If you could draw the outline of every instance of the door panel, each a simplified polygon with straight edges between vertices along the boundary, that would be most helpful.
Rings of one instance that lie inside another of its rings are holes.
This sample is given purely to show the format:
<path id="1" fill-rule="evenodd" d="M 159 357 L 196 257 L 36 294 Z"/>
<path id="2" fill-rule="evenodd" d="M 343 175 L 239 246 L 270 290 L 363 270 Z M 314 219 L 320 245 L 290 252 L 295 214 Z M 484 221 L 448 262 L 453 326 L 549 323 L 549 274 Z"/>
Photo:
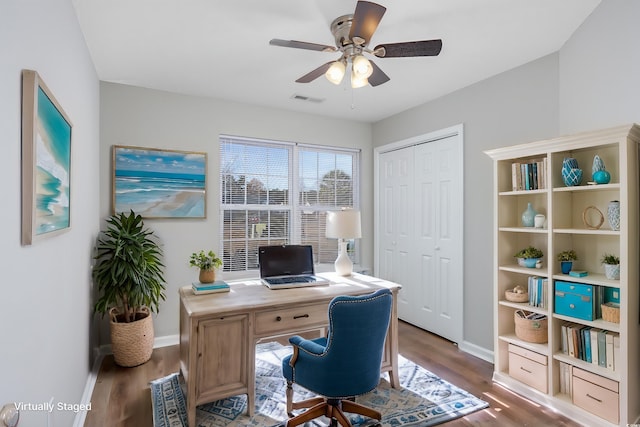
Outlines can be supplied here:
<path id="1" fill-rule="evenodd" d="M 463 274 L 462 253 L 462 173 L 463 163 L 461 135 L 421 143 L 379 154 L 379 228 L 378 233 L 379 273 L 382 278 L 400 283 L 403 287 L 399 293 L 398 312 L 400 318 L 456 342 L 462 339 Z"/>

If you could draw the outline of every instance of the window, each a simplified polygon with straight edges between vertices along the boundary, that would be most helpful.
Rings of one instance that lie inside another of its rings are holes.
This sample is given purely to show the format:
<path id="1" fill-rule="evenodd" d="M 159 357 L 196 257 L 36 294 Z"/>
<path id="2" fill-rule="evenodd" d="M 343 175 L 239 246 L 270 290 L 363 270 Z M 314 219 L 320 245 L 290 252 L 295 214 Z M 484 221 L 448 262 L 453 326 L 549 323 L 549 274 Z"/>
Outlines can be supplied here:
<path id="1" fill-rule="evenodd" d="M 333 263 L 337 257 L 338 245 L 336 239 L 325 239 L 325 212 L 343 207 L 358 207 L 358 178 L 359 150 L 305 145 L 225 136 L 220 136 L 221 228 L 221 245 L 225 272 L 257 269 L 257 250 L 259 246 L 283 244 L 308 244 L 313 246 L 315 263 Z M 355 262 L 357 258 L 356 246 L 352 243 L 348 246 L 350 255 Z"/>

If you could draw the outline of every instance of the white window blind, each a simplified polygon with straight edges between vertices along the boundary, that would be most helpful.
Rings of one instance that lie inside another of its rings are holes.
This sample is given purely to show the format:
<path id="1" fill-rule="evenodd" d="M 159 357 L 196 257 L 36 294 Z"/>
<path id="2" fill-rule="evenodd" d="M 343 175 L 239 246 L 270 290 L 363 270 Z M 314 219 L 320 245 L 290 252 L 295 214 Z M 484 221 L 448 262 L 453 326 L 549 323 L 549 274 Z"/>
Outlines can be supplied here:
<path id="1" fill-rule="evenodd" d="M 359 151 L 339 148 L 310 146 L 226 136 L 220 136 L 221 226 L 221 245 L 225 272 L 257 269 L 257 250 L 259 246 L 283 244 L 312 244 L 316 263 L 333 263 L 337 255 L 337 240 L 325 238 L 325 211 L 348 207 L 358 208 Z M 349 253 L 355 263 L 358 259 L 356 247 L 352 242 L 349 246 Z"/>

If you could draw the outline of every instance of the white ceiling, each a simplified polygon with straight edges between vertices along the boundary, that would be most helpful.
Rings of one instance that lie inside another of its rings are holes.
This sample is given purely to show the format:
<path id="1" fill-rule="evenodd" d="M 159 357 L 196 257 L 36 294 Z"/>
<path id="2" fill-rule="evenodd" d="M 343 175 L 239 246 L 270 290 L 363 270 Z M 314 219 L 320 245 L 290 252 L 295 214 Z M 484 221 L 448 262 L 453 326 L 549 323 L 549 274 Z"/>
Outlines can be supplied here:
<path id="1" fill-rule="evenodd" d="M 209 97 L 361 121 L 374 122 L 559 50 L 565 42 L 601 1 L 591 0 L 377 0 L 388 9 L 370 43 L 370 47 L 383 43 L 436 39 L 443 39 L 442 53 L 437 57 L 385 58 L 374 61 L 392 80 L 380 86 L 351 89 L 346 80 L 338 87 L 321 77 L 308 84 L 294 83 L 296 79 L 324 63 L 339 58 L 340 54 L 270 46 L 269 39 L 276 38 L 334 45 L 328 25 L 338 16 L 355 11 L 355 0 L 72 0 L 100 80 L 185 94 Z M 291 98 L 295 95 L 324 99 L 320 104 Z"/>

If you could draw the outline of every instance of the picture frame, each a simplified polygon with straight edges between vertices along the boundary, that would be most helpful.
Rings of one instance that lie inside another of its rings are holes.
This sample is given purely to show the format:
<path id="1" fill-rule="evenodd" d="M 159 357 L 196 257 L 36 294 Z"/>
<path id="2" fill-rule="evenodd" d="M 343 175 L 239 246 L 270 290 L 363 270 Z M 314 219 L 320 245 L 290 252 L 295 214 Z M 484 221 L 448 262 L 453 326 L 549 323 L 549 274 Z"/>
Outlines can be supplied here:
<path id="1" fill-rule="evenodd" d="M 30 245 L 39 240 L 57 235 L 69 230 L 71 226 L 71 149 L 73 125 L 65 112 L 37 72 L 33 70 L 22 70 L 22 214 L 21 241 L 22 245 Z"/>
<path id="2" fill-rule="evenodd" d="M 207 154 L 203 152 L 184 151 L 130 146 L 114 145 L 112 149 L 112 213 L 127 213 L 131 210 L 145 218 L 206 218 L 206 202 Z"/>

